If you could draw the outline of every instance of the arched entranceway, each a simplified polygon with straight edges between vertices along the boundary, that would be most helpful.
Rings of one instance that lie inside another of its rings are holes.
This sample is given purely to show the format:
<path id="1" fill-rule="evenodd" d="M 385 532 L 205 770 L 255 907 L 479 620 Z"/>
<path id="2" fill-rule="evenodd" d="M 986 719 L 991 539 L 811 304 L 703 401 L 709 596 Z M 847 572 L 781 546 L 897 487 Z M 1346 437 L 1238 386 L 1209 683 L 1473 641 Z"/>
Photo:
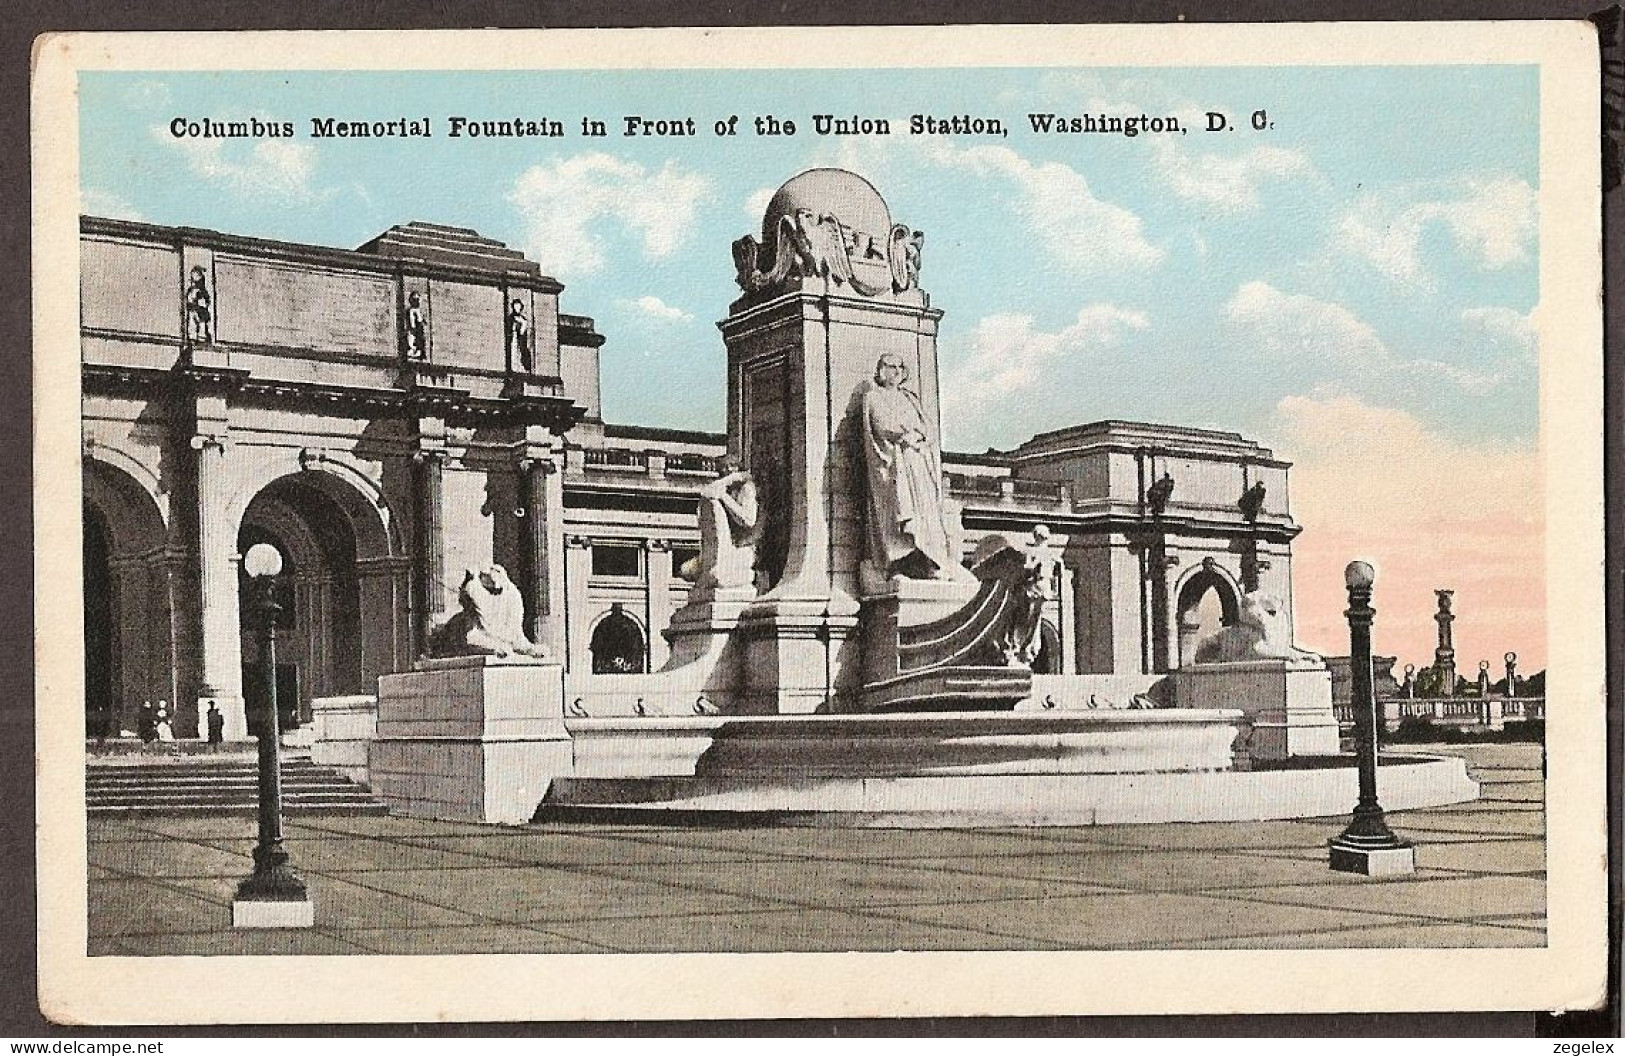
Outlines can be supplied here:
<path id="1" fill-rule="evenodd" d="M 178 733 L 195 724 L 195 708 L 187 698 L 188 658 L 177 646 L 173 615 L 183 588 L 179 585 L 185 566 L 183 556 L 169 552 L 164 517 L 150 491 L 126 471 L 93 457 L 84 459 L 83 549 L 86 733 L 90 737 L 118 736 L 122 731 L 137 732 L 142 704 L 165 702 Z"/>
<path id="2" fill-rule="evenodd" d="M 616 603 L 593 630 L 590 647 L 593 674 L 633 674 L 644 673 L 646 669 L 647 646 L 641 626 Z"/>
<path id="3" fill-rule="evenodd" d="M 1239 611 L 1237 590 L 1234 584 L 1209 563 L 1187 579 L 1179 590 L 1177 604 L 1179 639 L 1179 661 L 1181 666 L 1192 662 L 1200 642 L 1237 620 Z"/>
<path id="4" fill-rule="evenodd" d="M 284 559 L 276 597 L 281 610 L 276 623 L 276 677 L 279 718 L 285 730 L 310 722 L 312 700 L 318 697 L 375 693 L 377 676 L 404 666 L 408 589 L 406 563 L 398 558 L 384 518 L 366 497 L 332 474 L 312 471 L 282 476 L 259 491 L 246 507 L 237 536 L 238 554 L 259 542 L 276 546 Z M 239 586 L 244 697 L 252 713 L 267 690 L 256 609 L 257 589 L 241 571 Z"/>

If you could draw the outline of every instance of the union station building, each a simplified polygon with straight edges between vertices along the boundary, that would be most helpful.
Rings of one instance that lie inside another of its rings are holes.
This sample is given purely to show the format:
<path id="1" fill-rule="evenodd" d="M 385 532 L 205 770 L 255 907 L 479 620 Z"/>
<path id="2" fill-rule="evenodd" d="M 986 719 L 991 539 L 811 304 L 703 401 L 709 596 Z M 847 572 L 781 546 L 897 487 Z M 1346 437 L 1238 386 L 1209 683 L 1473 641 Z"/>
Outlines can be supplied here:
<path id="1" fill-rule="evenodd" d="M 437 618 L 455 610 L 463 569 L 501 563 L 522 591 L 529 634 L 576 677 L 657 671 L 669 656 L 663 631 L 686 597 L 698 553 L 697 494 L 728 460 L 726 436 L 604 421 L 600 401 L 600 350 L 608 340 L 589 316 L 560 310 L 564 288 L 516 250 L 466 229 L 419 223 L 398 225 L 352 251 L 209 231 L 85 217 L 81 221 L 81 312 L 87 733 L 95 738 L 135 730 L 143 703 L 167 702 L 177 737 L 197 736 L 210 703 L 219 705 L 228 739 L 245 737 L 244 699 L 261 691 L 240 555 L 254 542 L 272 543 L 284 556 L 276 674 L 285 723 L 308 720 L 313 698 L 374 693 L 378 675 L 411 667 Z M 1189 663 L 1197 641 L 1234 617 L 1241 591 L 1264 588 L 1291 603 L 1288 466 L 1259 444 L 1227 432 L 1103 420 L 1037 435 L 1010 451 L 943 454 L 944 493 L 960 523 L 967 556 L 986 535 L 1024 536 L 1042 522 L 1064 543 L 1064 570 L 1044 626 L 1043 670 L 1060 673 L 1159 673 Z"/>

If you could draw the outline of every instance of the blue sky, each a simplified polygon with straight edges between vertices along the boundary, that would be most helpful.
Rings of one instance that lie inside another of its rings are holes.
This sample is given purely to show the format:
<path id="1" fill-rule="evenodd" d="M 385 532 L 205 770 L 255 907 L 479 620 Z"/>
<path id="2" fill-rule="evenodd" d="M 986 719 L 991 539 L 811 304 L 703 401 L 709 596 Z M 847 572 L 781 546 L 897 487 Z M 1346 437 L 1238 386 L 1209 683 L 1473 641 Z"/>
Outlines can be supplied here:
<path id="1" fill-rule="evenodd" d="M 939 342 L 946 448 L 1010 447 L 1038 431 L 1112 416 L 1242 431 L 1293 462 L 1291 509 L 1306 531 L 1293 546 L 1299 641 L 1336 652 L 1343 637 L 1341 567 L 1355 555 L 1387 568 L 1379 648 L 1425 664 L 1432 653 L 1432 587 L 1456 587 L 1463 655 L 1518 649 L 1534 666 L 1544 662 L 1541 470 L 1536 448 L 1538 360 L 1530 314 L 1537 304 L 1538 78 L 1533 66 L 1442 67 L 323 73 L 91 73 L 81 76 L 82 200 L 85 212 L 352 248 L 395 224 L 417 219 L 466 226 L 520 248 L 566 284 L 564 310 L 594 316 L 603 334 L 603 413 L 611 421 L 720 431 L 725 413 L 724 350 L 715 326 L 737 293 L 729 243 L 756 230 L 773 188 L 808 166 L 843 165 L 871 179 L 899 222 L 927 232 L 921 283 L 945 314 Z M 1175 115 L 1193 130 L 1181 136 L 1036 135 L 1024 117 L 1032 112 Z M 437 126 L 434 140 L 313 140 L 311 116 L 371 121 L 427 115 Z M 571 134 L 565 139 L 453 140 L 443 134 L 449 116 L 557 118 Z M 296 137 L 263 141 L 175 139 L 166 129 L 174 117 L 294 122 Z M 697 120 L 696 138 L 585 139 L 575 133 L 584 114 L 604 119 L 615 134 L 625 114 Z M 1005 138 L 908 136 L 912 113 L 998 117 L 1011 127 Z M 814 113 L 889 117 L 896 135 L 874 138 L 817 137 Z M 796 120 L 798 136 L 761 139 L 745 130 L 755 114 Z M 1239 131 L 1203 133 L 1206 110 L 1227 112 Z M 719 139 L 710 125 L 740 114 L 741 135 Z M 1260 108 L 1274 127 L 1254 133 L 1247 116 Z"/>
<path id="2" fill-rule="evenodd" d="M 897 220 L 928 232 L 923 283 L 946 315 L 941 342 L 949 447 L 1009 445 L 1036 430 L 1110 415 L 1226 427 L 1269 438 L 1282 397 L 1341 395 L 1407 411 L 1447 434 L 1533 440 L 1536 370 L 1526 318 L 1536 299 L 1537 78 L 1531 67 L 1285 69 L 446 73 L 91 73 L 82 79 L 82 183 L 85 211 L 350 248 L 412 218 L 468 226 L 521 248 L 567 284 L 565 309 L 594 316 L 605 334 L 604 401 L 611 420 L 718 429 L 724 408 L 721 342 L 713 326 L 734 294 L 729 242 L 752 229 L 767 191 L 811 164 L 846 164 L 877 183 Z M 898 133 L 911 113 L 996 115 L 1011 125 L 1009 137 L 817 137 L 808 118 L 820 112 L 891 117 Z M 1098 113 L 1175 114 L 1194 129 L 1184 136 L 1037 136 L 1026 125 L 1027 112 Z M 433 140 L 312 140 L 310 116 L 370 120 L 429 115 L 438 133 Z M 557 117 L 572 134 L 563 140 L 446 139 L 443 117 Z M 292 140 L 176 140 L 165 129 L 172 117 L 293 121 Z M 728 115 L 779 114 L 801 125 L 796 137 L 714 136 L 708 126 Z M 695 116 L 702 133 L 693 139 L 621 137 L 620 115 Z M 607 119 L 612 137 L 592 140 L 574 134 L 584 113 Z M 1208 109 L 1228 112 L 1239 131 L 1204 134 L 1200 116 Z M 1262 107 L 1275 128 L 1255 134 L 1245 122 Z"/>

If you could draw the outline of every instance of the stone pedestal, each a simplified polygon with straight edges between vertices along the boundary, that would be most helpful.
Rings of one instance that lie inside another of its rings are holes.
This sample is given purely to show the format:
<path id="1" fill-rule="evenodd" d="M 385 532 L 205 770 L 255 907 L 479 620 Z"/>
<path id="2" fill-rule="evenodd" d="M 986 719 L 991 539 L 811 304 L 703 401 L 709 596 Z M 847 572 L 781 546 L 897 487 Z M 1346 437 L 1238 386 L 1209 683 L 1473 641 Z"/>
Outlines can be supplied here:
<path id="1" fill-rule="evenodd" d="M 845 710 L 855 707 L 861 676 L 856 637 L 858 620 L 855 603 L 835 601 L 772 601 L 756 606 L 740 620 L 738 633 L 744 644 L 742 691 L 746 712 L 799 715 Z"/>
<path id="2" fill-rule="evenodd" d="M 235 900 L 232 906 L 232 924 L 233 928 L 264 929 L 307 928 L 314 926 L 314 904 L 307 899 L 300 900 Z"/>
<path id="3" fill-rule="evenodd" d="M 334 768 L 352 780 L 370 785 L 368 753 L 376 734 L 378 707 L 377 697 L 365 695 L 314 698 L 312 702 L 313 721 L 310 727 L 312 732 L 311 757 L 313 763 Z"/>
<path id="4" fill-rule="evenodd" d="M 421 661 L 413 671 L 379 678 L 377 736 L 368 758 L 372 789 L 396 813 L 437 819 L 512 824 L 528 823 L 554 778 L 571 773 L 572 752 L 564 721 L 563 669 L 559 665 L 518 658 L 466 657 Z"/>
<path id="5" fill-rule="evenodd" d="M 1334 839 L 1330 844 L 1330 868 L 1334 871 L 1347 872 L 1376 877 L 1407 875 L 1415 873 L 1415 849 L 1411 846 L 1372 849 L 1345 845 Z"/>
<path id="6" fill-rule="evenodd" d="M 1339 755 L 1339 729 L 1332 706 L 1330 672 L 1323 663 L 1278 659 L 1189 665 L 1178 670 L 1173 677 L 1176 706 L 1200 709 L 1234 708 L 1245 712 L 1253 728 L 1248 755 L 1255 760 L 1275 760 L 1298 756 Z"/>

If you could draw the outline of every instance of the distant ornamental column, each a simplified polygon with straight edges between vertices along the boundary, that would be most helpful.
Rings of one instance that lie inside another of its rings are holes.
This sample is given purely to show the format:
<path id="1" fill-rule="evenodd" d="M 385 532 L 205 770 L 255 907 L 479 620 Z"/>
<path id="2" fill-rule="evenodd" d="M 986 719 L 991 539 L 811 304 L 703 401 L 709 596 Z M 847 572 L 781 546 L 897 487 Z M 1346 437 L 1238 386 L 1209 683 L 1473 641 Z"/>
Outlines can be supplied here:
<path id="1" fill-rule="evenodd" d="M 1353 561 L 1344 570 L 1350 605 L 1345 613 L 1350 629 L 1351 702 L 1354 714 L 1359 796 L 1351 821 L 1342 834 L 1329 842 L 1330 869 L 1376 876 L 1411 874 L 1415 871 L 1414 847 L 1390 832 L 1377 794 L 1377 716 L 1371 648 L 1371 630 L 1376 612 L 1370 604 L 1376 571 L 1367 562 Z"/>
<path id="2" fill-rule="evenodd" d="M 190 445 L 195 454 L 199 526 L 198 545 L 202 609 L 202 663 L 199 712 L 205 710 L 209 701 L 217 704 L 225 723 L 223 733 L 226 740 L 244 740 L 248 734 L 241 679 L 241 650 L 238 581 L 237 525 L 231 517 L 228 471 L 226 465 L 227 440 L 221 436 L 202 434 L 193 437 Z"/>
<path id="3" fill-rule="evenodd" d="M 1453 644 L 1452 625 L 1455 618 L 1452 611 L 1453 590 L 1436 589 L 1435 593 L 1438 600 L 1438 609 L 1434 617 L 1438 627 L 1438 644 L 1436 650 L 1434 668 L 1438 680 L 1437 695 L 1444 697 L 1455 696 L 1456 670 Z"/>
<path id="4" fill-rule="evenodd" d="M 1507 687 L 1505 695 L 1509 698 L 1517 698 L 1516 675 L 1517 653 L 1508 651 L 1504 657 Z"/>

